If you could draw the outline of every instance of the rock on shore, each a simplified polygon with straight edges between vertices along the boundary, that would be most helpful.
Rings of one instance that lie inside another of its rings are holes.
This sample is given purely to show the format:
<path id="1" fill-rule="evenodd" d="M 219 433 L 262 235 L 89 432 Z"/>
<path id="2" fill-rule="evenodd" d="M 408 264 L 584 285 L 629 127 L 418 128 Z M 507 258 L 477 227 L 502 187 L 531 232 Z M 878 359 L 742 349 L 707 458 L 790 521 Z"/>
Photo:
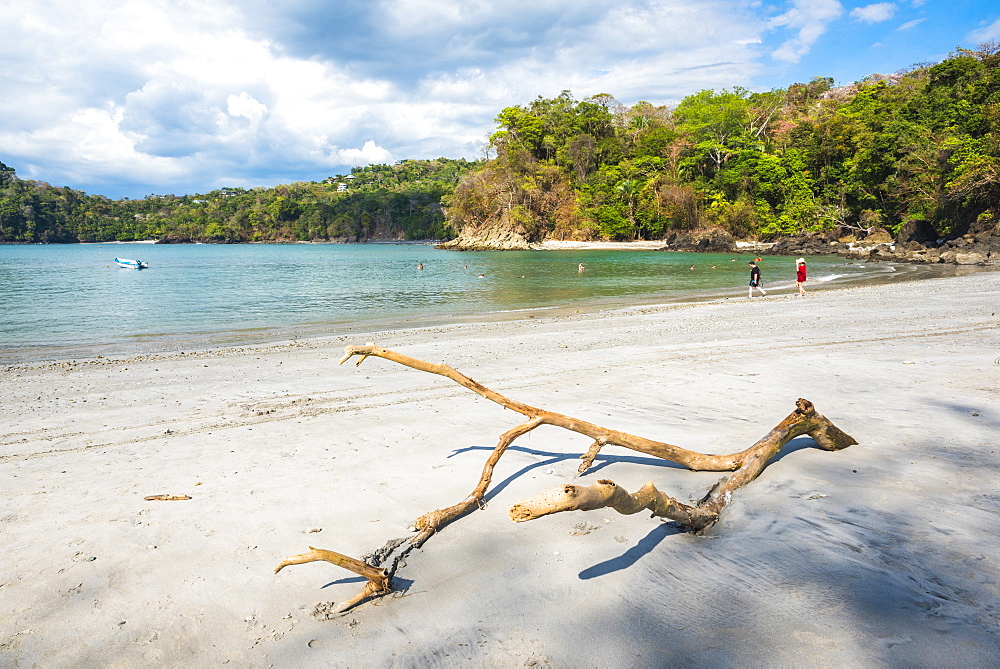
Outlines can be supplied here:
<path id="1" fill-rule="evenodd" d="M 871 262 L 888 261 L 923 264 L 1000 265 L 1000 225 L 988 225 L 951 239 L 940 239 L 928 221 L 913 220 L 905 223 L 894 238 L 886 229 L 878 228 L 861 240 L 846 238 L 836 239 L 829 233 L 816 233 L 783 238 L 774 243 L 767 252 L 772 255 L 813 255 L 836 254 L 849 258 Z"/>
<path id="2" fill-rule="evenodd" d="M 712 227 L 710 228 L 698 229 L 687 231 L 675 231 L 668 234 L 664 241 L 663 251 L 714 252 L 730 252 L 736 250 L 736 241 L 730 232 L 720 227 Z"/>
<path id="3" fill-rule="evenodd" d="M 507 225 L 486 225 L 474 228 L 464 228 L 456 239 L 437 245 L 436 248 L 463 251 L 512 250 L 529 250 L 533 247 L 531 243 L 523 232 Z"/>
<path id="4" fill-rule="evenodd" d="M 839 249 L 835 252 L 850 258 L 871 261 L 892 261 L 925 264 L 942 263 L 964 265 L 1000 265 L 1000 224 L 983 225 L 960 236 L 949 239 L 939 239 L 928 222 L 920 221 L 910 221 L 903 226 L 894 238 L 873 240 L 869 238 L 849 245 L 846 249 Z"/>

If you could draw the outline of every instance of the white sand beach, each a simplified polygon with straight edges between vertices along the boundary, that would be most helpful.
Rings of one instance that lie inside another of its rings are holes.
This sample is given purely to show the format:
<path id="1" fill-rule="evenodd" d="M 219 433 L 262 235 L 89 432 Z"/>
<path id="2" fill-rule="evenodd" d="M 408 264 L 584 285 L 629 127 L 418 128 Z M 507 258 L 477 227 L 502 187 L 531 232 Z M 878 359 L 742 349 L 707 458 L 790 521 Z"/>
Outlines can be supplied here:
<path id="1" fill-rule="evenodd" d="M 0 546 L 0 666 L 333 667 L 996 666 L 1000 653 L 1000 271 L 955 278 L 700 304 L 689 304 L 309 340 L 258 347 L 0 367 Z M 486 508 L 456 521 L 411 554 L 396 576 L 400 591 L 325 621 L 312 615 L 316 604 L 346 600 L 361 589 L 361 578 L 323 562 L 272 570 L 284 558 L 316 546 L 359 557 L 408 532 L 419 514 L 459 502 L 471 491 L 498 436 L 523 419 L 445 379 L 375 359 L 337 366 L 344 346 L 368 341 L 423 360 L 447 364 L 512 399 L 705 453 L 729 453 L 749 447 L 783 419 L 801 396 L 860 443 L 839 452 L 821 451 L 806 436 L 793 440 L 755 482 L 737 492 L 719 522 L 700 537 L 642 513 L 569 512 L 515 525 L 506 516 L 512 504 L 569 481 L 589 484 L 606 477 L 633 491 L 647 481 L 685 501 L 699 499 L 722 474 L 695 472 L 623 448 L 607 447 L 584 476 L 575 473 L 589 439 L 548 426 L 517 440 L 498 465 Z M 189 495 L 188 501 L 145 501 L 154 494 Z"/>

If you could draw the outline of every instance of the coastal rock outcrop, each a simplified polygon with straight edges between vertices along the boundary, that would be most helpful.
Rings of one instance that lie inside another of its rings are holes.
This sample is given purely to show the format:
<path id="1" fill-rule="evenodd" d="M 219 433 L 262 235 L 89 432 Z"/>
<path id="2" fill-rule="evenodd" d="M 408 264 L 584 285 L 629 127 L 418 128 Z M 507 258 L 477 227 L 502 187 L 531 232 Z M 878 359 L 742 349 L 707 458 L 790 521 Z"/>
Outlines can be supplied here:
<path id="1" fill-rule="evenodd" d="M 732 235 L 725 229 L 717 227 L 684 231 L 671 232 L 664 240 L 664 247 L 658 250 L 667 251 L 710 252 L 730 252 L 736 249 L 736 242 Z"/>
<path id="2" fill-rule="evenodd" d="M 904 244 L 917 243 L 921 245 L 936 245 L 938 238 L 938 234 L 931 223 L 924 219 L 910 219 L 903 224 L 897 233 L 895 240 L 897 244 Z"/>
<path id="3" fill-rule="evenodd" d="M 880 227 L 876 227 L 871 230 L 864 239 L 865 242 L 871 244 L 880 244 L 893 242 L 893 236 L 887 229 Z"/>
<path id="4" fill-rule="evenodd" d="M 453 240 L 439 244 L 435 248 L 451 250 L 468 251 L 501 250 L 528 250 L 532 249 L 532 244 L 523 233 L 508 226 L 483 226 L 476 228 L 466 228 Z"/>
<path id="5" fill-rule="evenodd" d="M 846 246 L 835 240 L 830 239 L 821 233 L 812 233 L 778 239 L 767 253 L 773 255 L 821 255 L 834 254 L 843 251 Z"/>
<path id="6" fill-rule="evenodd" d="M 901 228 L 894 242 L 870 244 L 868 239 L 854 244 L 841 254 L 847 257 L 869 261 L 890 261 L 929 264 L 944 263 L 963 265 L 1000 265 L 1000 223 L 992 222 L 980 225 L 976 230 L 951 239 L 937 239 L 936 234 L 930 235 L 933 229 L 921 222 L 910 221 Z"/>

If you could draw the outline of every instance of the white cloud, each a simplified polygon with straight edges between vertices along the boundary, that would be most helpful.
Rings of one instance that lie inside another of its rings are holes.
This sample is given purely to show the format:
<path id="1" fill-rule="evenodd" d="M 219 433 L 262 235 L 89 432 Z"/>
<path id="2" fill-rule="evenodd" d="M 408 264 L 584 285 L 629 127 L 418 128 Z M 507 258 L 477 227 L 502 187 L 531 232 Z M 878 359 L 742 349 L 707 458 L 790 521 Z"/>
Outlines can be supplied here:
<path id="1" fill-rule="evenodd" d="M 793 63 L 797 62 L 810 51 L 815 42 L 826 32 L 828 24 L 842 15 L 843 9 L 838 0 L 794 0 L 792 9 L 774 18 L 769 25 L 773 28 L 789 28 L 797 31 L 796 36 L 787 40 L 772 52 L 772 57 L 777 60 Z"/>
<path id="2" fill-rule="evenodd" d="M 867 23 L 876 23 L 885 21 L 891 19 L 897 9 L 894 3 L 883 2 L 855 8 L 851 10 L 850 16 L 857 21 Z"/>
<path id="3" fill-rule="evenodd" d="M 1000 17 L 991 24 L 969 33 L 968 39 L 976 43 L 988 42 L 998 40 L 1000 40 Z"/>
<path id="4" fill-rule="evenodd" d="M 351 123 L 367 117 L 367 104 L 387 100 L 391 86 L 385 82 L 349 78 L 326 63 L 284 57 L 275 44 L 242 29 L 238 11 L 222 1 L 189 6 L 168 1 L 86 4 L 14 0 L 15 7 L 0 20 L 0 32 L 21 37 L 0 50 L 7 63 L 20 58 L 16 52 L 24 46 L 37 49 L 43 35 L 46 48 L 31 55 L 0 103 L 0 114 L 15 121 L 0 127 L 0 143 L 9 162 L 40 163 L 34 155 L 44 150 L 53 173 L 48 178 L 110 183 L 119 178 L 168 184 L 184 177 L 194 182 L 210 180 L 211 171 L 229 162 L 245 167 L 301 163 L 325 147 L 315 139 L 317 135 L 351 133 Z M 342 153 L 354 164 L 366 157 L 387 155 L 367 147 Z M 12 114 L 18 107 L 30 109 L 30 113 Z M 20 15 L 12 27 L 11 15 Z"/>
<path id="5" fill-rule="evenodd" d="M 246 118 L 253 123 L 260 123 L 267 111 L 267 106 L 257 101 L 244 90 L 238 95 L 229 95 L 227 98 L 227 111 L 230 116 Z"/>
<path id="6" fill-rule="evenodd" d="M 174 179 L 183 176 L 184 168 L 171 159 L 146 155 L 136 149 L 135 141 L 139 138 L 122 130 L 123 111 L 120 107 L 110 106 L 104 108 L 84 108 L 75 111 L 61 124 L 28 132 L 15 133 L 7 131 L 0 132 L 0 143 L 6 152 L 24 156 L 37 156 L 47 161 L 62 178 L 60 185 L 112 180 L 122 173 L 128 173 L 132 179 L 156 182 L 165 178 Z M 48 175 L 39 171 L 34 160 L 26 176 L 40 179 Z"/>
<path id="7" fill-rule="evenodd" d="M 899 31 L 904 31 L 909 30 L 915 27 L 926 20 L 925 18 L 921 18 L 906 22 L 899 26 L 896 30 Z"/>
<path id="8" fill-rule="evenodd" d="M 361 149 L 352 148 L 350 149 L 339 149 L 336 153 L 340 164 L 347 164 L 353 166 L 358 166 L 372 164 L 387 164 L 395 161 L 395 156 L 389 151 L 381 147 L 378 147 L 374 141 L 370 140 L 365 142 Z"/>
<path id="9" fill-rule="evenodd" d="M 6 161 L 15 165 L 46 165 L 47 173 L 28 176 L 93 184 L 145 184 L 141 190 L 182 191 L 224 178 L 228 184 L 257 184 L 262 179 L 321 178 L 337 166 L 389 161 L 398 157 L 477 156 L 500 108 L 570 89 L 579 97 L 607 91 L 626 101 L 674 102 L 698 88 L 749 85 L 765 24 L 738 0 L 598 0 L 583 4 L 573 0 L 454 3 L 450 0 L 382 0 L 331 11 L 327 4 L 306 0 L 280 7 L 264 0 L 124 0 L 95 0 L 83 4 L 69 0 L 8 0 L 0 18 L 0 53 L 9 83 L 0 102 L 0 141 Z M 347 10 L 354 12 L 351 26 L 336 23 Z"/>

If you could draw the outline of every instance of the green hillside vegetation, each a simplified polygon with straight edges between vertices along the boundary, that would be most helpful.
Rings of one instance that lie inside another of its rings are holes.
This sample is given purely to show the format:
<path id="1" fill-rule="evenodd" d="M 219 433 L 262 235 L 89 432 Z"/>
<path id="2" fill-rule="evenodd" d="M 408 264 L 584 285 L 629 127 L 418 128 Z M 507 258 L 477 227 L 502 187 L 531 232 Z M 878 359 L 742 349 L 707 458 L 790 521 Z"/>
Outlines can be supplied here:
<path id="1" fill-rule="evenodd" d="M 464 231 L 500 226 L 515 230 L 532 242 L 546 238 L 630 240 L 661 239 L 672 231 L 720 225 L 739 238 L 765 238 L 820 230 L 867 231 L 879 226 L 895 230 L 910 218 L 930 221 L 943 236 L 964 231 L 977 221 L 996 220 L 1000 203 L 1000 46 L 984 44 L 977 51 L 959 50 L 945 61 L 889 76 L 874 75 L 849 87 L 831 89 L 832 79 L 818 78 L 780 90 L 755 94 L 743 89 L 701 91 L 685 98 L 674 110 L 641 102 L 626 108 L 607 94 L 576 101 L 568 91 L 552 99 L 539 98 L 527 105 L 505 108 L 496 118 L 498 129 L 489 140 L 496 157 L 465 178 L 447 202 L 451 223 Z"/>
<path id="2" fill-rule="evenodd" d="M 460 232 L 497 228 L 512 229 L 528 239 L 663 239 L 675 231 L 719 225 L 737 237 L 765 239 L 811 231 L 865 232 L 881 227 L 894 231 L 909 220 L 928 220 L 943 237 L 996 222 L 1000 211 L 1000 44 L 985 44 L 974 50 L 959 49 L 946 60 L 888 76 L 874 75 L 853 85 L 834 89 L 828 77 L 763 93 L 742 89 L 704 90 L 686 97 L 673 109 L 642 102 L 627 107 L 604 93 L 577 102 L 569 92 L 501 110 L 489 142 L 492 159 L 479 162 L 443 159 L 370 166 L 325 180 L 249 190 L 230 188 L 190 196 L 150 195 L 140 200 L 117 200 L 19 178 L 0 162 L 0 242 L 60 242 L 159 239 L 222 242 L 406 239 L 450 239 Z"/>
<path id="3" fill-rule="evenodd" d="M 320 182 L 301 182 L 269 188 L 225 188 L 197 195 L 149 195 L 139 200 L 117 200 L 16 177 L 14 170 L 0 163 L 0 242 L 8 243 L 128 241 L 154 239 L 177 241 L 236 242 L 353 241 L 446 239 L 453 235 L 445 222 L 440 199 L 455 188 L 459 178 L 476 163 L 442 158 L 434 161 L 406 160 L 394 165 L 376 165 L 353 169 L 350 175 L 338 175 Z"/>

